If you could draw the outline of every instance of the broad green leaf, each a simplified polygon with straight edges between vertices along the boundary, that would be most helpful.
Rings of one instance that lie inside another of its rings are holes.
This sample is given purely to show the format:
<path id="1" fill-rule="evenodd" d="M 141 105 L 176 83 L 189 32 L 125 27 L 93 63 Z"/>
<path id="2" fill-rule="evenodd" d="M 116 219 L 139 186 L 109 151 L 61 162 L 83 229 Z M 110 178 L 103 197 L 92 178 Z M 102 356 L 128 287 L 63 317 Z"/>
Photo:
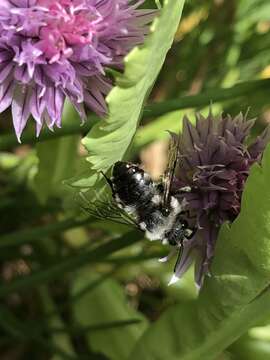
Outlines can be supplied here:
<path id="1" fill-rule="evenodd" d="M 270 359 L 270 344 L 269 339 L 260 339 L 247 335 L 242 337 L 228 349 L 233 356 L 234 354 L 233 360 L 265 360 Z"/>
<path id="2" fill-rule="evenodd" d="M 108 356 L 110 360 L 117 360 L 126 359 L 131 352 L 135 344 L 144 331 L 147 325 L 146 320 L 127 304 L 123 291 L 117 282 L 111 279 L 107 279 L 98 286 L 87 293 L 74 303 L 74 312 L 75 320 L 82 326 L 91 326 L 100 325 L 116 321 L 135 319 L 141 320 L 141 322 L 136 324 L 115 328 L 103 328 L 102 331 L 93 331 L 86 335 L 90 348 L 97 352 L 101 352 Z M 74 281 L 73 290 L 73 296 L 83 288 L 97 279 L 97 276 L 90 270 L 79 271 Z"/>
<path id="3" fill-rule="evenodd" d="M 211 268 L 212 276 L 207 278 L 197 301 L 190 305 L 174 307 L 164 314 L 158 322 L 152 326 L 142 338 L 136 348 L 131 359 L 164 359 L 199 360 L 214 359 L 229 345 L 252 326 L 270 316 L 270 292 L 268 288 L 270 283 L 270 194 L 269 190 L 270 178 L 270 146 L 268 146 L 263 157 L 262 166 L 255 164 L 252 168 L 243 195 L 241 213 L 231 226 L 224 225 L 221 230 L 217 244 L 214 261 Z"/>
<path id="4" fill-rule="evenodd" d="M 92 176 L 96 176 L 96 171 L 109 169 L 116 161 L 122 159 L 130 144 L 136 131 L 145 101 L 150 92 L 165 59 L 166 55 L 172 44 L 175 33 L 179 23 L 184 3 L 184 0 L 178 0 L 170 1 L 166 0 L 158 18 L 155 19 L 151 29 L 151 33 L 147 38 L 143 46 L 134 48 L 125 59 L 125 72 L 116 79 L 117 85 L 114 87 L 107 97 L 109 112 L 109 116 L 94 126 L 83 140 L 83 143 L 89 153 L 88 161 L 91 163 L 92 172 L 89 172 L 88 179 L 89 186 L 93 185 Z M 84 177 L 83 183 L 84 187 L 86 183 Z M 81 185 L 76 180 L 76 186 Z"/>

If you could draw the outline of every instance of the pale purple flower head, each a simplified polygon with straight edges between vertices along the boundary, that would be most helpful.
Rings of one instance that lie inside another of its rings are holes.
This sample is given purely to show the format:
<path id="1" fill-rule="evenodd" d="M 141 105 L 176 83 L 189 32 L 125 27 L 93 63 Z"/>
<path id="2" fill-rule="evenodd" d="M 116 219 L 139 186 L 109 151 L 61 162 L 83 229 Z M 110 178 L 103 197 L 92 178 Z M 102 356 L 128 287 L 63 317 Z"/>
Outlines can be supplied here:
<path id="1" fill-rule="evenodd" d="M 247 144 L 247 139 L 251 129 L 254 124 L 254 120 L 247 120 L 247 116 L 240 114 L 234 118 L 230 116 L 212 116 L 211 110 L 207 118 L 197 113 L 195 126 L 185 117 L 183 123 L 183 130 L 180 136 L 179 161 L 174 182 L 174 192 L 183 200 L 190 215 L 188 220 L 197 229 L 193 238 L 183 241 L 182 255 L 176 265 L 173 279 L 176 281 L 187 269 L 195 259 L 195 283 L 200 287 L 203 281 L 204 275 L 208 273 L 210 264 L 213 257 L 218 233 L 221 225 L 226 221 L 232 222 L 238 215 L 241 207 L 241 198 L 245 183 L 249 173 L 250 166 L 261 159 L 262 152 L 270 138 L 270 130 L 268 126 L 261 136 L 257 137 L 254 142 Z"/>
<path id="2" fill-rule="evenodd" d="M 123 65 L 123 58 L 134 46 L 143 42 L 144 37 L 148 30 L 147 24 L 153 19 L 154 11 L 136 9 L 144 0 L 131 1 L 127 0 L 1 0 L 0 5 L 0 113 L 11 105 L 13 121 L 18 140 L 31 114 L 36 123 L 36 133 L 39 134 L 44 122 L 52 129 L 54 125 L 60 127 L 62 111 L 65 98 L 69 99 L 79 113 L 82 119 L 86 118 L 85 111 L 85 105 L 101 116 L 106 113 L 106 104 L 104 98 L 111 87 L 111 82 L 105 75 L 106 66 L 121 69 Z"/>

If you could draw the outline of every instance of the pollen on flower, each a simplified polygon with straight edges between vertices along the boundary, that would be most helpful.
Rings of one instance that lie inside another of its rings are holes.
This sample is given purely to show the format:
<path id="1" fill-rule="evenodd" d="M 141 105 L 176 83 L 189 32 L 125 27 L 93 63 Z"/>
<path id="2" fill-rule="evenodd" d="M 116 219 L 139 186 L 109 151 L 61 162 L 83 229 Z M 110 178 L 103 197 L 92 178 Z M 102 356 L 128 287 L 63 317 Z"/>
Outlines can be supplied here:
<path id="1" fill-rule="evenodd" d="M 73 4 L 71 0 L 61 1 L 39 0 L 36 5 L 43 7 L 47 13 L 47 19 L 46 24 L 40 28 L 40 40 L 37 44 L 37 47 L 41 49 L 47 59 L 52 63 L 59 60 L 61 56 L 70 57 L 73 53 L 73 46 L 79 46 L 87 44 L 91 44 L 96 28 L 97 24 L 103 20 L 102 16 L 96 11 L 89 11 L 89 7 L 82 6 L 82 4 Z"/>
<path id="2" fill-rule="evenodd" d="M 132 2 L 125 0 L 5 0 L 0 3 L 0 113 L 11 105 L 14 126 L 18 140 L 31 114 L 36 122 L 37 136 L 45 122 L 52 129 L 55 125 L 60 127 L 63 104 L 66 97 L 72 102 L 82 119 L 86 118 L 85 107 L 91 109 L 102 116 L 106 113 L 106 104 L 104 99 L 111 87 L 111 82 L 105 75 L 105 68 L 112 66 L 121 69 L 123 65 L 123 58 L 133 46 L 142 43 L 148 31 L 148 24 L 154 16 L 154 11 L 136 9 L 143 1 Z"/>

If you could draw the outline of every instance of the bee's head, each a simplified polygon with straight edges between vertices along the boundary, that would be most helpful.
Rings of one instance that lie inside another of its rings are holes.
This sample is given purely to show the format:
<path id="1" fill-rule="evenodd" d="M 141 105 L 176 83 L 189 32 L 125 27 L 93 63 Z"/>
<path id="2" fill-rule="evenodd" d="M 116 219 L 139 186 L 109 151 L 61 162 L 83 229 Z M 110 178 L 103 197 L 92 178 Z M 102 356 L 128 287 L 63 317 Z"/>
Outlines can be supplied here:
<path id="1" fill-rule="evenodd" d="M 113 177 L 115 178 L 119 177 L 133 174 L 138 173 L 144 173 L 142 169 L 141 169 L 137 166 L 133 164 L 128 162 L 119 161 L 115 163 L 113 169 Z"/>

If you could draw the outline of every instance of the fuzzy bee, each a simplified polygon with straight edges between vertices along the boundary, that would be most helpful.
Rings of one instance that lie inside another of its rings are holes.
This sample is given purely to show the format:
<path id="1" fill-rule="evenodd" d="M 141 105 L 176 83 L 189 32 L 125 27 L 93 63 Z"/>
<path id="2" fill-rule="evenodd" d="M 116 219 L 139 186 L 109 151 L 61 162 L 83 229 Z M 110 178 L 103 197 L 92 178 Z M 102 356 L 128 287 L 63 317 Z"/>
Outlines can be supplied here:
<path id="1" fill-rule="evenodd" d="M 144 232 L 146 238 L 150 240 L 159 240 L 164 244 L 168 244 L 179 250 L 178 255 L 177 264 L 181 256 L 182 242 L 193 237 L 196 229 L 190 225 L 188 221 L 189 215 L 185 209 L 185 205 L 172 190 L 172 184 L 175 170 L 178 159 L 178 137 L 172 136 L 169 148 L 169 158 L 167 168 L 164 174 L 161 182 L 157 183 L 152 180 L 149 174 L 136 165 L 128 162 L 119 161 L 114 164 L 111 177 L 104 176 L 111 190 L 112 196 L 110 201 L 98 201 L 85 209 L 96 217 L 109 219 L 117 222 L 134 225 L 140 230 Z"/>

